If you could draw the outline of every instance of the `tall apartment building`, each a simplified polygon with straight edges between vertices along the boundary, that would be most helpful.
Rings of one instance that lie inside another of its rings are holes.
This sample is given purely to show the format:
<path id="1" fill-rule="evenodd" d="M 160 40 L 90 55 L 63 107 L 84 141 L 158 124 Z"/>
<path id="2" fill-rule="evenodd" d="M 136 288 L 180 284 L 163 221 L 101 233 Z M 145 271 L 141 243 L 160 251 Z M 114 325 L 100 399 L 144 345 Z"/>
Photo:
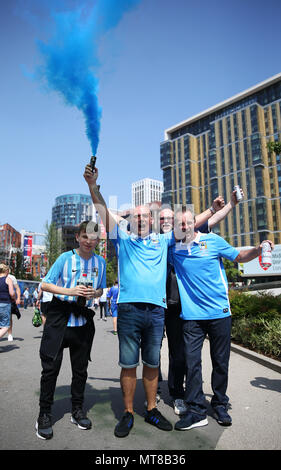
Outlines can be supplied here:
<path id="1" fill-rule="evenodd" d="M 160 181 L 148 178 L 145 178 L 133 183 L 132 184 L 132 207 L 136 207 L 140 205 L 147 204 L 158 201 L 160 202 L 163 190 L 163 183 Z"/>
<path id="2" fill-rule="evenodd" d="M 57 228 L 60 228 L 66 225 L 74 226 L 79 224 L 83 221 L 92 219 L 93 206 L 91 196 L 82 194 L 67 194 L 56 197 L 55 204 L 52 209 L 52 222 L 56 224 Z"/>
<path id="3" fill-rule="evenodd" d="M 238 246 L 255 245 L 267 238 L 281 244 L 281 156 L 268 151 L 267 145 L 268 141 L 281 141 L 281 73 L 232 97 L 166 130 L 164 142 L 160 144 L 161 166 L 163 173 L 164 190 L 161 203 L 173 204 L 194 204 L 195 213 L 200 213 L 210 206 L 215 196 L 222 195 L 228 202 L 235 185 L 239 184 L 243 189 L 245 198 L 219 226 L 218 231 L 222 237 L 229 236 L 231 244 Z"/>

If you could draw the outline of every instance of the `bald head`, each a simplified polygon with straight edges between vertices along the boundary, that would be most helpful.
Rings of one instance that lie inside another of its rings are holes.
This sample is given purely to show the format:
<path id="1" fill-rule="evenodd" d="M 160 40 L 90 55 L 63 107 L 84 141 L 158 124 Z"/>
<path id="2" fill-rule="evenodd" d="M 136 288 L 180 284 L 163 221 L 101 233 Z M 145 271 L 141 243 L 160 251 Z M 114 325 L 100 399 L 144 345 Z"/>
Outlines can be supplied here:
<path id="1" fill-rule="evenodd" d="M 130 220 L 130 225 L 132 232 L 142 238 L 146 236 L 150 233 L 151 228 L 153 219 L 152 218 L 151 212 L 149 207 L 144 205 L 142 205 L 134 208 L 131 213 Z"/>

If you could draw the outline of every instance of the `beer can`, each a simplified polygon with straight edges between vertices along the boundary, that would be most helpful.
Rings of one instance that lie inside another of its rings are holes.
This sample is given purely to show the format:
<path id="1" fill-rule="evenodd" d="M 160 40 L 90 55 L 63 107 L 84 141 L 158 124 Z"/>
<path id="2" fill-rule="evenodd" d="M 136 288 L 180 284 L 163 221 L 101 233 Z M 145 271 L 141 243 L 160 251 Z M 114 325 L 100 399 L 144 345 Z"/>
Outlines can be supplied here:
<path id="1" fill-rule="evenodd" d="M 237 201 L 241 201 L 243 198 L 241 190 L 239 185 L 235 185 L 234 188 L 234 189 L 236 192 L 236 197 Z"/>
<path id="2" fill-rule="evenodd" d="M 261 261 L 264 267 L 270 267 L 272 264 L 272 259 L 271 246 L 269 242 L 265 241 L 266 242 L 262 242 L 262 246 Z"/>
<path id="3" fill-rule="evenodd" d="M 92 286 L 92 282 L 88 280 L 86 272 L 85 274 L 84 272 L 78 281 L 77 280 L 77 285 L 83 285 L 87 287 Z M 77 304 L 82 307 L 84 307 L 86 304 L 86 297 L 80 296 L 78 296 L 77 299 Z"/>

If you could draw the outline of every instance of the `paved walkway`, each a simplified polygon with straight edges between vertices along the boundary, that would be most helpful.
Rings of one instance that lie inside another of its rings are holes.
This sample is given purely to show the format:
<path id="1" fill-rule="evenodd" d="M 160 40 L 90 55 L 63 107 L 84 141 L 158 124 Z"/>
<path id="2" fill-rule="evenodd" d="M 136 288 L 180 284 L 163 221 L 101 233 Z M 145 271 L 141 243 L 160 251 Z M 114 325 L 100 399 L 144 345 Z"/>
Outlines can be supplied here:
<path id="1" fill-rule="evenodd" d="M 112 432 L 123 410 L 122 398 L 119 385 L 118 346 L 118 337 L 112 334 L 112 321 L 110 317 L 107 322 L 96 319 L 96 334 L 92 351 L 92 361 L 89 365 L 85 399 L 85 407 L 94 425 L 90 431 L 80 431 L 70 421 L 70 385 L 71 376 L 68 350 L 65 351 L 62 367 L 58 380 L 53 410 L 54 436 L 50 441 L 44 441 L 37 438 L 34 427 L 38 414 L 38 399 L 41 368 L 38 352 L 43 329 L 33 327 L 31 321 L 33 309 L 26 310 L 21 309 L 22 317 L 19 321 L 14 316 L 14 342 L 8 342 L 6 336 L 0 342 L 1 379 L 0 388 L 0 450 L 7 450 L 125 450 L 142 450 L 146 449 L 158 451 L 221 450 L 281 450 L 281 379 L 280 370 L 259 363 L 234 351 L 231 352 L 229 384 L 228 393 L 230 399 L 233 424 L 229 429 L 219 426 L 210 413 L 208 426 L 188 431 L 179 431 L 163 432 L 144 422 L 143 413 L 144 395 L 141 378 L 141 367 L 138 368 L 138 377 L 135 404 L 135 425 L 129 436 L 124 439 L 117 439 Z M 164 338 L 161 357 L 163 374 L 162 391 L 162 399 L 159 405 L 160 411 L 174 424 L 178 419 L 172 409 L 167 389 L 167 342 Z M 210 382 L 211 367 L 207 340 L 203 352 L 203 368 L 204 390 L 208 403 L 212 394 Z M 278 361 L 273 361 L 275 366 L 279 366 Z"/>

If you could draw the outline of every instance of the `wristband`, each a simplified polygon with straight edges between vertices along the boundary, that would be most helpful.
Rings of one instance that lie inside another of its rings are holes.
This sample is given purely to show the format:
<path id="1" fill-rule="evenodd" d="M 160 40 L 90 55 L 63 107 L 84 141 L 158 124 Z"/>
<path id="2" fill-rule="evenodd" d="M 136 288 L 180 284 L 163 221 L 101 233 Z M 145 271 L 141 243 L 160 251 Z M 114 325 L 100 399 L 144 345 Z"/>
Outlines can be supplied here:
<path id="1" fill-rule="evenodd" d="M 212 213 L 213 214 L 217 213 L 216 212 L 216 210 L 211 206 L 209 209 Z"/>

